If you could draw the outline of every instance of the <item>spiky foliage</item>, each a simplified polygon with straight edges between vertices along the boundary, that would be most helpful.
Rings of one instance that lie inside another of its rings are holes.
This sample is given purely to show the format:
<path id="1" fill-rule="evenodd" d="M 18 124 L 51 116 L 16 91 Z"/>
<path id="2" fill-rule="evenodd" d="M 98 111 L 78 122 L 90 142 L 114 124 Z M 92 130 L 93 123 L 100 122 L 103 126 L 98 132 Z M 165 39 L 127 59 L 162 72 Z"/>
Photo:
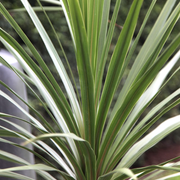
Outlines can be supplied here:
<path id="1" fill-rule="evenodd" d="M 39 130 L 41 135 L 37 137 L 17 125 L 9 122 L 21 132 L 17 132 L 6 129 L 6 133 L 24 139 L 25 144 L 17 146 L 24 148 L 26 143 L 31 143 L 49 156 L 54 161 L 65 170 L 61 171 L 46 158 L 46 165 L 39 164 L 31 165 L 18 157 L 13 156 L 1 151 L 0 156 L 10 161 L 15 160 L 24 166 L 0 170 L 0 175 L 8 175 L 18 179 L 22 177 L 16 173 L 12 173 L 12 171 L 29 169 L 33 169 L 45 179 L 56 179 L 46 172 L 49 171 L 56 171 L 62 175 L 65 179 L 70 180 L 74 179 L 81 180 L 100 180 L 121 179 L 129 177 L 135 179 L 158 169 L 180 171 L 173 163 L 171 166 L 163 166 L 168 162 L 155 166 L 150 166 L 139 169 L 129 169 L 144 152 L 153 146 L 171 132 L 180 127 L 180 116 L 173 117 L 163 122 L 155 129 L 146 135 L 150 127 L 161 118 L 160 117 L 179 103 L 179 99 L 180 89 L 178 89 L 156 105 L 153 108 L 143 119 L 138 119 L 147 107 L 161 91 L 164 86 L 169 82 L 178 69 L 167 80 L 166 78 L 172 68 L 179 58 L 180 52 L 177 51 L 180 44 L 180 36 L 178 33 L 168 47 L 163 47 L 180 17 L 180 2 L 175 6 L 176 0 L 167 0 L 161 12 L 147 38 L 140 50 L 137 56 L 133 60 L 133 64 L 113 107 L 111 106 L 113 98 L 124 75 L 126 69 L 133 55 L 146 24 L 156 2 L 156 0 L 152 1 L 136 38 L 134 40 L 134 34 L 143 0 L 134 0 L 128 13 L 109 62 L 104 84 L 102 81 L 104 74 L 109 50 L 114 32 L 115 25 L 122 0 L 116 0 L 112 17 L 109 21 L 109 16 L 111 0 L 42 0 L 44 1 L 61 6 L 66 18 L 74 47 L 80 84 L 80 93 L 77 91 L 76 84 L 73 84 L 53 44 L 34 11 L 27 0 L 21 0 L 21 1 L 34 24 L 39 34 L 64 85 L 66 92 L 63 92 L 43 60 L 33 45 L 17 24 L 2 5 L 0 3 L 0 11 L 19 35 L 31 52 L 33 59 L 26 52 L 6 31 L 0 28 L 0 40 L 5 46 L 17 59 L 27 74 L 23 74 L 9 65 L 6 61 L 1 58 L 1 62 L 10 68 L 23 80 L 43 106 L 57 126 L 59 131 L 57 133 L 45 118 L 28 104 L 29 108 L 38 116 L 38 119 L 27 113 L 15 102 L 6 94 L 0 91 L 0 95 L 10 101 L 31 119 L 31 125 Z M 42 140 L 47 138 L 50 139 L 62 156 Z M 36 86 L 44 100 L 36 95 L 31 87 L 32 84 Z M 0 113 L 1 120 L 6 121 L 3 117 L 8 117 L 12 115 Z M 39 1 L 41 9 L 45 12 Z M 13 142 L 7 141 L 7 143 L 14 144 Z M 20 98 L 14 91 L 13 93 Z M 1 141 L 5 141 L 2 137 Z M 170 61 L 173 54 L 174 56 Z"/>

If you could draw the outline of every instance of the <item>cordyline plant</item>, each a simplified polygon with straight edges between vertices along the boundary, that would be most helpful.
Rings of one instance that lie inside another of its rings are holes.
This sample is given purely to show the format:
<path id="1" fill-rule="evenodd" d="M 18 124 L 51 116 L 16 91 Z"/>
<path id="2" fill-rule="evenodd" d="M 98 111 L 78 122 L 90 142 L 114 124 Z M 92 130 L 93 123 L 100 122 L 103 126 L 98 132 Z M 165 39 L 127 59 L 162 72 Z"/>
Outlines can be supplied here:
<path id="1" fill-rule="evenodd" d="M 19 162 L 23 166 L 0 170 L 0 175 L 7 174 L 10 176 L 18 178 L 17 170 L 33 169 L 45 179 L 55 179 L 47 171 L 55 171 L 61 174 L 64 179 L 69 180 L 114 180 L 130 178 L 135 179 L 142 177 L 144 179 L 148 178 L 147 174 L 151 173 L 151 177 L 155 176 L 155 172 L 163 170 L 173 170 L 174 173 L 180 170 L 175 163 L 167 164 L 170 160 L 159 165 L 149 166 L 141 168 L 129 169 L 142 154 L 157 143 L 174 130 L 180 127 L 180 116 L 176 116 L 166 120 L 149 133 L 149 129 L 168 111 L 180 103 L 179 95 L 180 89 L 178 89 L 153 107 L 141 120 L 140 117 L 145 110 L 161 91 L 164 86 L 170 81 L 179 68 L 166 78 L 172 68 L 178 60 L 180 56 L 178 49 L 180 42 L 180 34 L 177 34 L 168 47 L 164 47 L 165 44 L 180 16 L 180 4 L 173 0 L 167 0 L 161 12 L 147 38 L 135 58 L 134 53 L 147 21 L 157 0 L 152 0 L 138 34 L 135 39 L 133 38 L 143 0 L 135 0 L 133 1 L 114 49 L 108 65 L 107 73 L 104 74 L 114 31 L 115 25 L 120 7 L 121 0 L 116 0 L 115 6 L 111 19 L 109 19 L 111 0 L 46 0 L 47 3 L 52 3 L 62 7 L 73 42 L 76 59 L 80 85 L 80 92 L 77 91 L 77 87 L 70 78 L 53 44 L 34 11 L 27 0 L 21 0 L 24 7 L 34 24 L 41 37 L 55 67 L 64 85 L 66 92 L 64 93 L 56 81 L 51 72 L 33 45 L 1 3 L 0 10 L 3 15 L 19 35 L 29 49 L 33 57 L 30 57 L 22 47 L 4 30 L 0 28 L 0 40 L 5 46 L 16 58 L 23 68 L 26 74 L 21 73 L 1 58 L 1 62 L 13 70 L 24 82 L 42 104 L 59 129 L 57 133 L 46 119 L 29 104 L 27 103 L 29 107 L 39 118 L 37 119 L 21 108 L 7 95 L 0 91 L 0 95 L 12 102 L 18 108 L 27 115 L 31 121 L 31 125 L 39 130 L 41 135 L 37 137 L 9 121 L 18 131 L 11 131 L 6 128 L 7 134 L 11 133 L 23 139 L 25 143 L 17 146 L 24 148 L 27 143 L 31 143 L 63 168 L 63 172 L 47 159 L 43 164 L 36 164 L 32 165 L 24 162 L 21 158 L 8 156 L 6 160 Z M 126 69 L 133 56 L 133 64 L 123 85 L 119 93 L 114 106 L 112 107 L 112 100 L 123 77 Z M 49 138 L 57 147 L 56 151 L 42 140 Z M 43 98 L 43 100 L 35 94 L 31 86 L 35 85 Z M 1 121 L 5 117 L 10 115 L 1 113 Z M 1 155 L 5 158 L 6 154 L 1 151 Z M 46 13 L 38 0 L 41 9 Z M 103 76 L 105 76 L 105 81 L 103 84 Z M 14 91 L 13 93 L 21 99 Z M 5 87 L 11 90 L 4 84 Z"/>

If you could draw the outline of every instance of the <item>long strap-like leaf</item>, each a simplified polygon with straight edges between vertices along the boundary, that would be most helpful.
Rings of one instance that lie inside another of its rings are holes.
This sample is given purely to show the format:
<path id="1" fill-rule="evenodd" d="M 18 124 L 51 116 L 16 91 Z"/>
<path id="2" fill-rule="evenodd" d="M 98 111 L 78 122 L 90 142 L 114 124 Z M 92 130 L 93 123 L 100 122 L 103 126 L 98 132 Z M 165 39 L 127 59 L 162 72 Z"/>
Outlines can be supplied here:
<path id="1" fill-rule="evenodd" d="M 74 38 L 75 42 L 75 49 L 77 64 L 80 81 L 81 92 L 82 106 L 82 112 L 83 116 L 84 124 L 85 139 L 91 144 L 92 148 L 94 148 L 95 140 L 95 131 L 94 133 L 95 125 L 95 117 L 94 96 L 94 87 L 92 71 L 90 60 L 89 58 L 88 41 L 84 23 L 83 18 L 78 0 L 67 0 L 69 8 L 70 15 L 73 33 Z"/>
<path id="2" fill-rule="evenodd" d="M 37 29 L 40 35 L 51 58 L 64 85 L 71 104 L 71 106 L 75 115 L 76 119 L 81 127 L 82 126 L 83 126 L 82 117 L 80 109 L 76 95 L 74 91 L 74 89 L 68 75 L 62 62 L 54 46 L 45 30 L 42 25 L 35 13 L 30 5 L 27 0 L 21 0 L 28 13 Z M 81 129 L 83 128 L 79 128 Z"/>
<path id="3" fill-rule="evenodd" d="M 101 166 L 103 162 L 104 157 L 109 146 L 108 144 L 101 149 L 100 154 L 101 155 L 98 155 L 98 151 L 100 146 L 100 142 L 102 134 L 102 130 L 103 130 L 108 111 L 114 94 L 118 84 L 118 79 L 121 74 L 121 71 L 123 67 L 127 53 L 129 48 L 136 25 L 140 10 L 143 1 L 141 0 L 139 1 L 135 0 L 133 3 L 128 15 L 122 31 L 119 37 L 118 41 L 111 59 L 105 83 L 103 90 L 101 99 L 97 116 L 96 129 L 96 154 L 98 157 L 98 170 L 100 171 Z"/>

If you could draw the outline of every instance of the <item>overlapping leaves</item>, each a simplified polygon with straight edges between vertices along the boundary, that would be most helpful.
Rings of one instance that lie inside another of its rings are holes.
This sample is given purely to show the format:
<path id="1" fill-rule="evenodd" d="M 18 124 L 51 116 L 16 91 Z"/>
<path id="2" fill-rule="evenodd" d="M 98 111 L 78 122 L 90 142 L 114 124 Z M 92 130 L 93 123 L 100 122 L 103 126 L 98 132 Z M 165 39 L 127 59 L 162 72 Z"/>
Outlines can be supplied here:
<path id="1" fill-rule="evenodd" d="M 180 92 L 179 89 L 154 107 L 142 120 L 138 120 L 140 116 L 146 108 L 155 98 L 164 86 L 170 81 L 171 77 L 166 81 L 166 78 L 170 71 L 179 59 L 180 54 L 177 50 L 180 44 L 180 34 L 176 36 L 169 46 L 164 48 L 164 46 L 174 27 L 179 22 L 180 10 L 180 2 L 174 7 L 176 0 L 168 0 L 165 4 L 155 24 L 136 58 L 125 82 L 119 94 L 113 109 L 111 110 L 112 101 L 126 69 L 136 48 L 140 37 L 157 0 L 152 1 L 148 10 L 136 39 L 134 39 L 134 34 L 143 1 L 144 0 L 134 0 L 128 13 L 121 32 L 119 36 L 112 55 L 106 76 L 104 85 L 102 81 L 109 50 L 114 32 L 115 25 L 122 0 L 117 0 L 115 6 L 109 26 L 108 24 L 111 1 L 107 0 L 98 1 L 94 0 L 52 0 L 42 0 L 45 2 L 54 4 L 62 7 L 73 42 L 76 59 L 80 85 L 80 103 L 76 94 L 77 94 L 68 74 L 52 42 L 36 14 L 30 5 L 27 0 L 21 0 L 24 7 L 29 15 L 41 37 L 48 52 L 64 85 L 66 92 L 63 92 L 45 63 L 33 45 L 4 7 L 0 3 L 0 11 L 19 35 L 34 56 L 30 57 L 22 47 L 4 30 L 0 29 L 0 40 L 5 46 L 17 59 L 27 74 L 24 75 L 1 58 L 0 61 L 14 71 L 23 81 L 41 103 L 61 132 L 57 133 L 40 113 L 27 104 L 38 116 L 40 121 L 28 113 L 4 92 L 0 91 L 0 95 L 12 103 L 30 118 L 32 126 L 40 131 L 41 135 L 37 137 L 15 124 L 9 123 L 20 131 L 21 133 L 2 127 L 4 136 L 10 136 L 19 137 L 32 144 L 44 152 L 60 165 L 64 168 L 64 172 L 60 171 L 50 162 L 35 152 L 27 148 L 27 150 L 33 153 L 44 161 L 47 165 L 31 165 L 15 156 L 6 159 L 12 161 L 18 161 L 24 166 L 1 170 L 0 175 L 23 179 L 28 177 L 23 177 L 12 171 L 27 169 L 33 169 L 46 179 L 56 179 L 46 172 L 53 170 L 61 174 L 66 180 L 76 179 L 80 180 L 109 179 L 116 179 L 129 176 L 136 180 L 134 173 L 140 176 L 149 172 L 155 169 L 167 169 L 163 166 L 149 167 L 140 170 L 136 169 L 132 171 L 128 169 L 143 153 L 161 140 L 161 139 L 180 126 L 180 120 L 179 116 L 174 117 L 164 122 L 153 131 L 143 138 L 140 139 L 155 122 L 164 114 L 180 102 L 178 96 Z M 51 140 L 61 153 L 62 157 L 43 141 L 44 138 Z M 43 100 L 36 94 L 31 86 L 32 82 L 36 86 L 43 98 Z M 25 146 L 1 139 L 1 141 L 12 144 L 21 148 L 25 148 Z M 9 122 L 3 118 L 12 116 L 6 114 L 0 113 L 1 121 Z M 15 95 L 21 99 L 17 94 L 3 83 L 1 83 Z M 167 62 L 176 52 L 176 56 L 164 67 Z M 6 157 L 6 152 L 0 152 L 1 157 Z M 169 169 L 179 171 L 178 167 Z M 65 93 L 68 95 L 68 101 L 66 98 Z M 38 64 L 33 61 L 34 57 Z M 177 70 L 172 76 L 176 74 Z"/>

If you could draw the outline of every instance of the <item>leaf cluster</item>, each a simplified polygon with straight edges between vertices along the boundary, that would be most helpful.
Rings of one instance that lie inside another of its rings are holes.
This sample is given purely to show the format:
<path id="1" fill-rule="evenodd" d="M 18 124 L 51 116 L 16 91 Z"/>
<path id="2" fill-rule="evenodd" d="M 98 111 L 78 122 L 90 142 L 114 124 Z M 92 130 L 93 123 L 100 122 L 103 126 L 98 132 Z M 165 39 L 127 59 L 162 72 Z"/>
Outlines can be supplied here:
<path id="1" fill-rule="evenodd" d="M 168 111 L 180 103 L 179 97 L 180 89 L 176 90 L 156 105 L 141 120 L 140 116 L 177 72 L 179 68 L 169 75 L 171 70 L 179 59 L 180 55 L 179 47 L 180 43 L 180 36 L 178 32 L 168 46 L 165 45 L 175 25 L 179 23 L 180 11 L 180 4 L 175 0 L 167 0 L 140 50 L 134 55 L 136 49 L 147 22 L 153 11 L 156 0 L 151 2 L 136 36 L 135 34 L 142 6 L 144 0 L 134 0 L 131 5 L 111 53 L 108 61 L 109 52 L 117 23 L 116 23 L 122 1 L 116 0 L 112 15 L 110 16 L 112 0 L 104 0 L 100 1 L 94 0 L 42 0 L 43 2 L 50 3 L 51 7 L 43 7 L 41 2 L 37 0 L 39 7 L 32 7 L 27 0 L 21 0 L 24 8 L 30 17 L 39 34 L 62 82 L 66 93 L 58 83 L 46 63 L 26 35 L 1 3 L 0 11 L 21 38 L 31 55 L 9 34 L 1 28 L 0 33 L 0 40 L 4 45 L 16 58 L 23 68 L 26 74 L 19 71 L 1 57 L 0 61 L 15 72 L 22 80 L 38 100 L 57 127 L 57 129 L 53 129 L 50 122 L 28 103 L 23 100 L 20 96 L 5 84 L 1 82 L 5 87 L 25 103 L 36 116 L 30 114 L 9 96 L 0 90 L 0 95 L 12 103 L 30 119 L 30 124 L 40 132 L 40 136 L 36 136 L 14 123 L 7 121 L 5 117 L 13 117 L 8 114 L 0 113 L 1 120 L 13 125 L 19 131 L 13 131 L 4 127 L 1 134 L 21 138 L 26 142 L 20 145 L 2 138 L 0 140 L 28 150 L 43 160 L 47 165 L 39 164 L 32 165 L 20 158 L 2 151 L 0 153 L 1 157 L 9 161 L 19 162 L 22 166 L 9 168 L 0 170 L 0 176 L 8 175 L 17 179 L 31 179 L 14 172 L 18 170 L 32 169 L 45 179 L 55 179 L 47 171 L 56 171 L 68 180 L 76 179 L 81 180 L 115 180 L 129 177 L 136 179 L 154 171 L 167 170 L 180 171 L 176 163 L 166 166 L 170 161 L 159 165 L 130 170 L 130 168 L 143 153 L 156 144 L 171 132 L 180 127 L 180 115 L 176 116 L 166 120 L 149 133 L 146 132 Z M 79 88 L 75 80 L 70 65 L 68 73 L 53 43 L 35 12 L 40 9 L 44 13 L 51 28 L 56 36 L 63 53 L 63 57 L 69 65 L 68 59 L 56 32 L 46 12 L 50 9 L 63 11 L 71 37 L 75 55 L 79 80 Z M 58 166 L 25 146 L 30 142 L 54 161 Z M 57 147 L 56 151 L 43 140 L 48 139 Z M 131 68 L 127 74 L 126 70 L 130 62 L 133 62 Z M 121 83 L 123 84 L 120 93 L 116 94 L 118 88 Z M 38 89 L 40 96 L 33 90 L 33 85 Z M 114 106 L 112 103 L 115 96 L 117 96 Z M 60 165 L 64 171 L 58 170 Z"/>

